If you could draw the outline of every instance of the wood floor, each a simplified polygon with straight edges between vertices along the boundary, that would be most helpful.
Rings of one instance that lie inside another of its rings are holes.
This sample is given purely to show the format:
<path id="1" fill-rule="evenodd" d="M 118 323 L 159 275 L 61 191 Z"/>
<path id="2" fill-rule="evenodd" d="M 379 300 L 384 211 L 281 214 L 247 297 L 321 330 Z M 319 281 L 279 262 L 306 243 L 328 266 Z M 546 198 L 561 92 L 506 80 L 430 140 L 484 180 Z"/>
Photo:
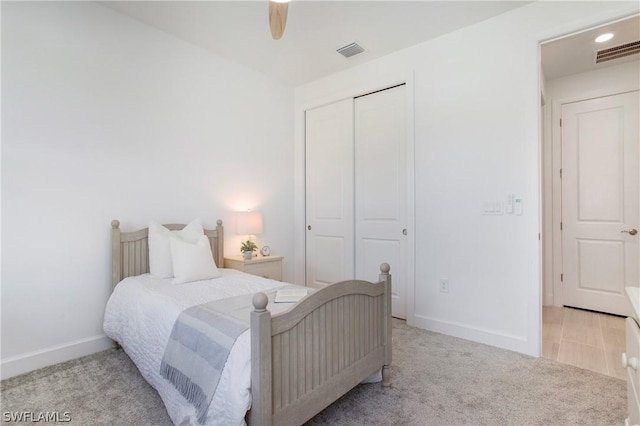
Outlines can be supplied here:
<path id="1" fill-rule="evenodd" d="M 626 380 L 626 371 L 621 365 L 621 355 L 625 350 L 625 318 L 564 307 L 543 306 L 543 357 L 553 359 L 559 362 L 572 365 L 621 379 Z"/>

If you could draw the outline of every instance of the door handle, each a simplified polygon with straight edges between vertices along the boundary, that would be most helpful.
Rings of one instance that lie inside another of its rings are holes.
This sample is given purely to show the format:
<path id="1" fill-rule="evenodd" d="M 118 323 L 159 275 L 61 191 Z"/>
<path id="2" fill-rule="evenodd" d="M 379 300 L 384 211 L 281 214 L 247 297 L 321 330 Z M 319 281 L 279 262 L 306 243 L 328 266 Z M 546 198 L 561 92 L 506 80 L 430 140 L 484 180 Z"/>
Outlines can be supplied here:
<path id="1" fill-rule="evenodd" d="M 633 236 L 637 234 L 638 233 L 637 229 L 632 229 L 630 230 L 624 230 L 620 232 L 623 233 L 628 233 Z"/>
<path id="2" fill-rule="evenodd" d="M 308 225 L 307 229 L 310 230 L 312 229 L 311 225 Z"/>
<path id="3" fill-rule="evenodd" d="M 407 234 L 407 229 L 406 228 L 402 230 L 402 234 L 406 236 Z"/>

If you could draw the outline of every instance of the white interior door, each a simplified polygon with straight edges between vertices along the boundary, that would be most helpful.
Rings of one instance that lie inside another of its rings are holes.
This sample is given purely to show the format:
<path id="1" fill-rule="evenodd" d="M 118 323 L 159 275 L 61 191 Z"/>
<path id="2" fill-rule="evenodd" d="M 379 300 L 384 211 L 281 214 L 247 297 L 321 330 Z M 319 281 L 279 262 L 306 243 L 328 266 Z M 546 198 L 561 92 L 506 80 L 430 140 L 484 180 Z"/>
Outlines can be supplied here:
<path id="1" fill-rule="evenodd" d="M 338 102 L 306 112 L 306 281 L 307 286 L 321 286 L 348 279 L 354 279 L 354 218 L 353 133 L 353 99 Z"/>
<path id="2" fill-rule="evenodd" d="M 408 201 L 406 123 L 406 101 L 405 86 L 399 86 L 355 99 L 355 236 L 356 278 L 371 281 L 377 281 L 380 263 L 386 262 L 391 265 L 393 300 L 393 317 L 406 318 L 407 251 L 407 205 Z"/>
<path id="3" fill-rule="evenodd" d="M 639 286 L 639 256 L 637 231 L 640 227 L 639 192 L 638 104 L 639 91 L 562 105 L 562 208 L 563 300 L 565 305 L 622 315 L 630 315 L 630 306 L 625 295 L 624 286 Z"/>

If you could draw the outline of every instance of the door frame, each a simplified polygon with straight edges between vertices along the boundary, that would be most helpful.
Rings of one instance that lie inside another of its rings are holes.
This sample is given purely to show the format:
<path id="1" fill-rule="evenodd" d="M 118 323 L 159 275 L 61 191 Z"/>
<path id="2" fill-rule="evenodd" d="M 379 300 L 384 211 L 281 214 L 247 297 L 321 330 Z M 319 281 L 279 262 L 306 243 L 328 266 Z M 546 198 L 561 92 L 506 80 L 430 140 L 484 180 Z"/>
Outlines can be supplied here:
<path id="1" fill-rule="evenodd" d="M 405 286 L 407 302 L 406 310 L 407 314 L 407 323 L 412 326 L 415 322 L 415 233 L 416 229 L 415 220 L 415 169 L 414 108 L 414 93 L 415 87 L 413 71 L 404 71 L 382 75 L 378 75 L 371 78 L 353 82 L 352 86 L 333 92 L 328 95 L 322 95 L 294 105 L 294 228 L 294 283 L 304 285 L 306 277 L 306 235 L 305 228 L 306 224 L 305 151 L 305 111 L 346 99 L 356 97 L 402 84 L 406 84 L 406 113 L 407 171 L 406 175 L 408 192 L 407 226 L 410 231 L 407 236 L 408 240 L 407 279 Z M 391 272 L 393 278 L 393 264 Z"/>
<path id="2" fill-rule="evenodd" d="M 560 227 L 561 215 L 561 185 L 559 171 L 561 164 L 561 129 L 559 124 L 562 104 L 637 90 L 637 88 L 625 88 L 618 90 L 595 89 L 580 95 L 550 100 L 545 90 L 542 69 L 542 45 L 554 41 L 637 16 L 639 13 L 618 13 L 613 12 L 612 16 L 593 19 L 585 18 L 559 29 L 546 31 L 537 36 L 538 49 L 538 94 L 542 97 L 544 110 L 538 114 L 539 164 L 540 229 L 541 233 L 541 272 L 540 286 L 541 304 L 546 305 L 549 301 L 554 306 L 563 306 L 561 277 L 562 261 L 562 251 Z M 546 262 L 548 251 L 551 251 L 550 262 Z M 540 315 L 540 329 L 542 330 L 542 315 Z M 550 287 L 552 295 L 545 293 Z M 552 185 L 545 185 L 550 180 Z M 551 276 L 551 283 L 546 282 Z"/>
<path id="3" fill-rule="evenodd" d="M 543 306 L 550 297 L 554 306 L 562 306 L 562 289 L 557 265 L 562 265 L 562 259 L 556 259 L 556 255 L 562 252 L 561 246 L 560 224 L 561 211 L 557 212 L 560 207 L 560 200 L 556 188 L 559 177 L 559 168 L 561 153 L 557 151 L 559 132 L 559 116 L 556 114 L 562 103 L 579 100 L 585 96 L 552 100 L 550 105 L 542 69 L 542 45 L 547 43 L 619 21 L 638 16 L 638 11 L 613 10 L 595 16 L 583 17 L 571 22 L 541 31 L 535 37 L 537 52 L 536 72 L 538 85 L 537 90 L 537 99 L 541 100 L 542 108 L 538 108 L 538 188 L 539 205 L 538 216 L 540 243 L 539 248 L 540 270 L 537 296 L 539 308 L 531 320 L 529 327 L 535 327 L 534 333 L 538 334 L 538 343 L 539 355 L 542 356 L 543 326 Z M 603 90 L 595 90 L 589 95 L 597 97 L 602 95 Z M 552 296 L 544 293 L 551 286 Z M 550 263 L 546 260 L 551 250 Z M 551 179 L 551 189 L 547 183 Z M 551 283 L 546 282 L 551 275 Z"/>

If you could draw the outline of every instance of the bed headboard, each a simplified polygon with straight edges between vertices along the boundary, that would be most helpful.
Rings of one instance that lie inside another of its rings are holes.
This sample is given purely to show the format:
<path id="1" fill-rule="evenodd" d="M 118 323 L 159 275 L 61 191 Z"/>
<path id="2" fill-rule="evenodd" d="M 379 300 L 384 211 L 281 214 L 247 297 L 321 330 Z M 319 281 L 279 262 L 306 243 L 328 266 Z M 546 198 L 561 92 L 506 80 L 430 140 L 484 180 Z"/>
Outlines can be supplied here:
<path id="1" fill-rule="evenodd" d="M 140 275 L 149 272 L 148 233 L 148 228 L 132 232 L 122 232 L 120 229 L 120 222 L 116 220 L 111 221 L 112 261 L 112 280 L 111 278 L 112 290 L 123 279 L 130 276 Z M 214 260 L 218 267 L 224 267 L 224 251 L 223 253 L 224 239 L 223 224 L 222 220 L 218 220 L 216 230 L 204 230 L 205 235 L 209 238 Z M 187 225 L 181 224 L 166 224 L 164 226 L 171 230 L 180 230 Z"/>

